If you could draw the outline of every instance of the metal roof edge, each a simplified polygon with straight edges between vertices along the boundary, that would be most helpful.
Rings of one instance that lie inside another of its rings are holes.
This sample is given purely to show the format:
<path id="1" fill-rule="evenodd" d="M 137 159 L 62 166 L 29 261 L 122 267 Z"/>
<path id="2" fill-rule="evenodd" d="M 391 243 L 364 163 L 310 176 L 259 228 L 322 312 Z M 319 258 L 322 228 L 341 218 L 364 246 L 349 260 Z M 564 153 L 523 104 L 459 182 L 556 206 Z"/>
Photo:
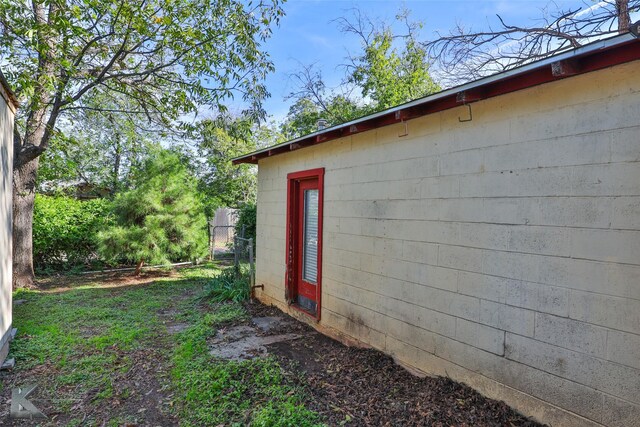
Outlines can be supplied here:
<path id="1" fill-rule="evenodd" d="M 384 117 L 414 107 L 421 106 L 456 95 L 460 93 L 481 88 L 490 84 L 506 80 L 535 71 L 556 63 L 586 56 L 595 52 L 628 44 L 639 41 L 630 33 L 620 35 L 595 41 L 578 48 L 573 49 L 499 73 L 453 87 L 403 104 L 344 123 L 337 125 L 278 144 L 248 153 L 232 159 L 233 164 L 250 163 L 257 163 L 258 157 L 263 158 L 265 153 L 269 156 L 269 152 L 278 151 L 287 146 L 291 147 L 305 141 L 315 139 L 317 143 L 337 138 L 325 138 L 320 141 L 324 135 L 356 126 L 365 122 Z M 627 61 L 620 61 L 610 65 L 616 65 Z M 520 89 L 537 85 L 533 84 Z M 383 124 L 377 128 L 387 125 Z"/>

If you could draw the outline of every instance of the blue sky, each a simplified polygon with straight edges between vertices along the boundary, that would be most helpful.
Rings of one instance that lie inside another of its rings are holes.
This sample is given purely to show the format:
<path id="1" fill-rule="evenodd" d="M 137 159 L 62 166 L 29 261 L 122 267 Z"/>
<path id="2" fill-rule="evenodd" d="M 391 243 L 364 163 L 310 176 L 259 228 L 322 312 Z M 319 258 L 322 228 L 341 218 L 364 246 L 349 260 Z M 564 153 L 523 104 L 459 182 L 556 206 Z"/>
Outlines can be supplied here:
<path id="1" fill-rule="evenodd" d="M 317 63 L 328 85 L 337 85 L 343 73 L 339 66 L 344 63 L 348 51 L 357 52 L 359 45 L 355 36 L 346 36 L 340 33 L 334 20 L 342 16 L 350 16 L 350 9 L 357 8 L 373 18 L 379 18 L 391 22 L 400 7 L 405 6 L 412 11 L 412 19 L 425 22 L 421 35 L 425 39 L 432 37 L 435 31 L 444 32 L 460 23 L 465 26 L 479 29 L 486 28 L 489 22 L 495 23 L 495 15 L 499 14 L 508 22 L 518 24 L 530 23 L 541 16 L 541 9 L 549 4 L 549 0 L 407 0 L 403 1 L 379 0 L 289 0 L 284 5 L 286 15 L 281 21 L 279 28 L 274 28 L 273 37 L 265 46 L 271 55 L 277 70 L 267 79 L 267 85 L 272 97 L 265 102 L 266 113 L 280 120 L 287 112 L 290 101 L 284 101 L 284 97 L 296 88 L 288 76 L 300 68 L 300 64 Z M 555 0 L 558 7 L 564 10 L 585 4 L 579 0 Z"/>

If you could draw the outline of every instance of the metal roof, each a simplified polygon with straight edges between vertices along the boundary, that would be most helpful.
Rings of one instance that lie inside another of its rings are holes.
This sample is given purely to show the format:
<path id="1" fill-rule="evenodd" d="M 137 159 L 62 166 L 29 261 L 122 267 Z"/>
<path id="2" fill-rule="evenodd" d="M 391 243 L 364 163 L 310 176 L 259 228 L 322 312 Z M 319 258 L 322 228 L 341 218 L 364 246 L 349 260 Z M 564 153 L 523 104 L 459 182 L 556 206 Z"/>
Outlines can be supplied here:
<path id="1" fill-rule="evenodd" d="M 259 159 L 276 155 L 400 122 L 489 98 L 576 75 L 581 74 L 640 59 L 640 41 L 631 34 L 628 33 L 598 41 L 515 68 L 448 89 L 422 98 L 345 123 L 334 126 L 279 144 L 252 152 L 242 156 L 232 159 L 234 164 L 249 163 L 257 164 Z"/>

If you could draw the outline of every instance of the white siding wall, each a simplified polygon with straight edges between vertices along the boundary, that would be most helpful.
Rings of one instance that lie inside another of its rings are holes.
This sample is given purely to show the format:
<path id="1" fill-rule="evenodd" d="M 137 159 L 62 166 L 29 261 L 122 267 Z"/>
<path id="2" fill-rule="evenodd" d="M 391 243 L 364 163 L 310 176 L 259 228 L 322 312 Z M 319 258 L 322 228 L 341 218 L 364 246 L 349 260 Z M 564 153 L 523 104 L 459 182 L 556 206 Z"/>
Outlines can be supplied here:
<path id="1" fill-rule="evenodd" d="M 286 174 L 292 172 L 325 166 L 324 235 L 321 327 L 335 330 L 395 356 L 401 362 L 431 373 L 452 376 L 543 421 L 561 425 L 640 426 L 640 81 L 636 62 L 536 87 L 473 104 L 473 122 L 459 123 L 458 116 L 467 116 L 464 107 L 409 121 L 407 137 L 400 137 L 403 125 L 391 126 L 259 161 L 257 283 L 266 285 L 259 298 L 284 307 Z"/>
<path id="2" fill-rule="evenodd" d="M 3 349 L 12 321 L 12 302 L 11 298 L 12 282 L 12 176 L 13 154 L 13 125 L 14 113 L 6 102 L 4 97 L 0 96 L 0 365 L 2 362 L 7 348 Z"/>

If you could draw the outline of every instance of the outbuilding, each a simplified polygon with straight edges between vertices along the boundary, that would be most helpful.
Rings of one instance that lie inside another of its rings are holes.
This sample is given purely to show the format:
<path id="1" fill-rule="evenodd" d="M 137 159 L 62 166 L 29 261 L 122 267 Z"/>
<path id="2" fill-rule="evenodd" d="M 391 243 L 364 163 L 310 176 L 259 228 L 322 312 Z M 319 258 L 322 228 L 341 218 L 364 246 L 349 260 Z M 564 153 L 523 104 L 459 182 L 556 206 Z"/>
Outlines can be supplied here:
<path id="1" fill-rule="evenodd" d="M 426 373 L 450 376 L 543 422 L 565 426 L 640 426 L 640 40 L 628 34 L 603 40 L 334 127 L 237 158 L 233 162 L 258 164 L 258 188 L 256 297 L 344 341 L 370 346 L 392 355 L 399 363 Z"/>
<path id="2" fill-rule="evenodd" d="M 12 332 L 12 217 L 13 148 L 14 118 L 17 106 L 17 101 L 3 76 L 0 72 L 0 169 L 1 173 L 0 180 L 0 367 L 3 364 L 8 353 L 10 340 Z"/>

